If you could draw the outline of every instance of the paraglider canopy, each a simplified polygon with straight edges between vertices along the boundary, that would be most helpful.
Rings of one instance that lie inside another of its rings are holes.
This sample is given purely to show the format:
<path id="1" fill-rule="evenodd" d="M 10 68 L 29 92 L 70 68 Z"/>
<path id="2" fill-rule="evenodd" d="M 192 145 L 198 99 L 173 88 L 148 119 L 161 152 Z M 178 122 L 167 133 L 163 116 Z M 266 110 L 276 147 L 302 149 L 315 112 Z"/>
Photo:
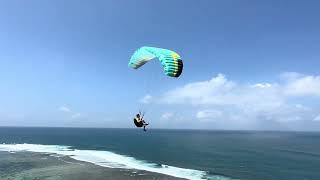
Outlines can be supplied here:
<path id="1" fill-rule="evenodd" d="M 164 72 L 167 76 L 174 77 L 178 77 L 181 75 L 183 68 L 183 62 L 181 59 L 180 55 L 179 55 L 175 52 L 171 50 L 159 48 L 151 47 L 144 46 L 135 51 L 130 60 L 128 66 L 132 68 L 137 69 L 144 65 L 146 63 L 155 58 L 157 58 L 161 63 L 163 67 L 164 71 Z"/>

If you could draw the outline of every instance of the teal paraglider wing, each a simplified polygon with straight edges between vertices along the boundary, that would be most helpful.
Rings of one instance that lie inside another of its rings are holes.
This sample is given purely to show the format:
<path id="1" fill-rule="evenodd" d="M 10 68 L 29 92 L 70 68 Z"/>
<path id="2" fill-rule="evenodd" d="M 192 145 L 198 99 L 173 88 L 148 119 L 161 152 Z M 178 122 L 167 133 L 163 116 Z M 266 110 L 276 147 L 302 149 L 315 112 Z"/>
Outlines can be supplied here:
<path id="1" fill-rule="evenodd" d="M 163 67 L 164 71 L 164 72 L 167 76 L 174 77 L 178 77 L 181 75 L 183 68 L 183 62 L 181 59 L 180 55 L 175 52 L 171 50 L 159 48 L 152 47 L 148 47 L 144 46 L 135 51 L 130 60 L 128 66 L 132 68 L 137 69 L 144 65 L 146 63 L 153 59 L 157 58 L 161 63 Z"/>

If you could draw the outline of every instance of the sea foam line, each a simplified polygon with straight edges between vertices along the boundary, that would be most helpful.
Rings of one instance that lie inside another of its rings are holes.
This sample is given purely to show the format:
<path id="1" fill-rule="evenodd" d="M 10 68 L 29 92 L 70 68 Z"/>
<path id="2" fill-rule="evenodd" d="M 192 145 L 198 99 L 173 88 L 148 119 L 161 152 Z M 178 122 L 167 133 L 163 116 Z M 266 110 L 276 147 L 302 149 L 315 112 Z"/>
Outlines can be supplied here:
<path id="1" fill-rule="evenodd" d="M 172 166 L 164 165 L 158 165 L 154 163 L 150 163 L 127 156 L 114 153 L 109 151 L 87 150 L 83 150 L 73 149 L 69 146 L 57 145 L 51 145 L 29 144 L 0 144 L 0 151 L 14 152 L 25 151 L 43 153 L 52 153 L 67 156 L 76 160 L 88 162 L 101 166 L 111 168 L 135 169 L 164 174 L 176 177 L 195 180 L 201 179 L 230 179 L 222 176 L 211 176 L 210 178 L 206 172 L 197 170 L 181 168 Z"/>

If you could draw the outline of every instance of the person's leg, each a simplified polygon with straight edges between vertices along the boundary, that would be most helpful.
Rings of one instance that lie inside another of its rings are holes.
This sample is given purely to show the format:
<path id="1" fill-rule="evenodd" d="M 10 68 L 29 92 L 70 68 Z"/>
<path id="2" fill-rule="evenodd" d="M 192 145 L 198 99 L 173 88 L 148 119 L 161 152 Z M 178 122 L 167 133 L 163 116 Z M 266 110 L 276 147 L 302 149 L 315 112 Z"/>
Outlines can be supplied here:
<path id="1" fill-rule="evenodd" d="M 145 127 L 147 126 L 144 126 L 144 131 L 146 131 Z"/>
<path id="2" fill-rule="evenodd" d="M 149 124 L 148 123 L 147 124 L 144 120 L 143 123 L 145 126 Z"/>

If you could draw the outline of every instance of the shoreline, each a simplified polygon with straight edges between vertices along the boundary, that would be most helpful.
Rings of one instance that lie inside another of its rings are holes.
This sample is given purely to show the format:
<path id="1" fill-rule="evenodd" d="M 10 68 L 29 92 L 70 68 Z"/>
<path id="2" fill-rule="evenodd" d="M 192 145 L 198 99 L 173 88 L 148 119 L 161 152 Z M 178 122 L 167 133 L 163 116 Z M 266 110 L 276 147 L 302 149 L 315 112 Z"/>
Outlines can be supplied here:
<path id="1" fill-rule="evenodd" d="M 181 180 L 184 178 L 180 178 L 162 174 L 143 170 L 130 169 L 112 168 L 105 167 L 101 166 L 88 162 L 76 160 L 68 156 L 50 153 L 26 152 L 28 151 L 18 152 L 10 152 L 0 151 L 0 179 L 44 179 L 51 180 L 53 179 L 58 180 L 62 179 L 79 180 L 94 179 L 92 180 L 109 179 L 120 180 L 131 179 L 148 180 L 146 179 L 163 180 Z"/>

